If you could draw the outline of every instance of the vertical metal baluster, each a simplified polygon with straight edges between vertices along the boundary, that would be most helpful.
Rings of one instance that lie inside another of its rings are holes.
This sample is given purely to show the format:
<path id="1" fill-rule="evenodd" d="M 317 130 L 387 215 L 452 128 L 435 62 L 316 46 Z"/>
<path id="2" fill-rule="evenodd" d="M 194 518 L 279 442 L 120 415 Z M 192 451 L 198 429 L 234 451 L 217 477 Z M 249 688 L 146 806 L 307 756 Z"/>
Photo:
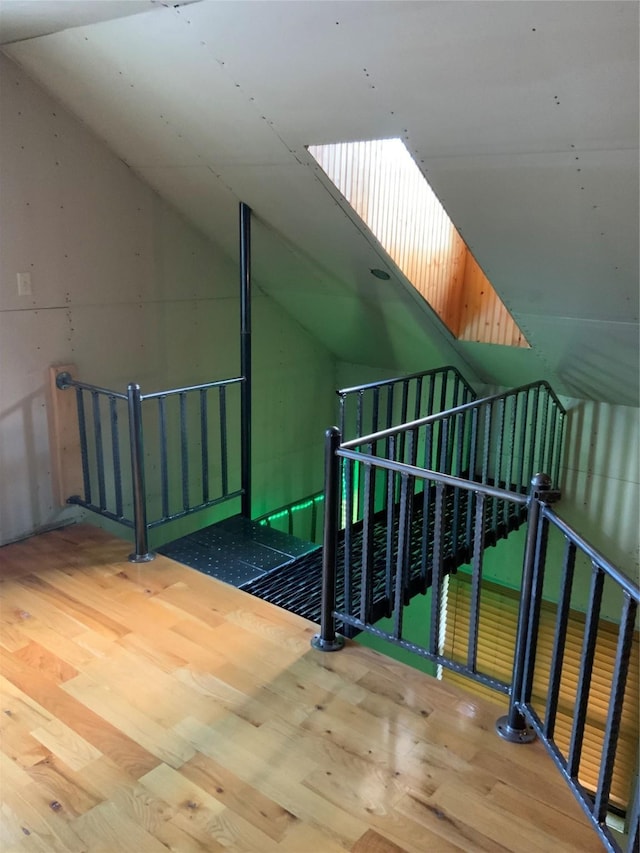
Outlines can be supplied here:
<path id="1" fill-rule="evenodd" d="M 408 561 L 407 549 L 408 545 L 407 527 L 408 517 L 407 513 L 408 507 L 408 494 L 409 476 L 403 472 L 400 476 L 400 505 L 398 527 L 398 540 L 396 564 L 395 591 L 393 636 L 397 639 L 402 638 L 404 608 L 408 583 L 407 571 Z"/>
<path id="2" fill-rule="evenodd" d="M 490 450 L 491 440 L 492 410 L 492 403 L 485 404 L 485 416 L 483 444 L 482 467 L 482 478 L 481 482 L 488 485 L 489 479 L 489 470 Z"/>
<path id="3" fill-rule="evenodd" d="M 454 375 L 453 396 L 452 399 L 452 408 L 459 406 L 458 398 L 460 387 L 460 381 L 459 376 L 457 372 L 455 372 Z"/>
<path id="4" fill-rule="evenodd" d="M 485 495 L 476 491 L 474 494 L 475 502 L 474 547 L 473 552 L 469 635 L 468 640 L 467 663 L 472 672 L 476 672 L 479 621 L 484 545 L 484 523 Z M 468 497 L 471 501 L 471 492 Z"/>
<path id="5" fill-rule="evenodd" d="M 446 452 L 447 443 L 446 438 L 446 421 L 441 420 L 437 422 L 438 432 L 436 447 L 436 467 L 442 473 L 448 473 L 445 469 L 444 464 L 444 460 Z M 444 411 L 446 407 L 446 386 L 444 377 L 440 376 L 440 390 L 439 407 L 438 412 L 440 413 Z M 445 432 L 445 437 L 443 440 L 443 429 Z"/>
<path id="6" fill-rule="evenodd" d="M 405 524 L 405 535 L 406 539 L 405 556 L 405 576 L 407 580 L 407 586 L 405 592 L 405 605 L 410 603 L 409 585 L 411 578 L 411 552 L 412 538 L 411 534 L 414 514 L 415 479 L 411 477 L 411 483 L 413 487 L 411 491 L 407 506 Z M 409 460 L 409 464 L 415 465 L 415 456 L 416 448 L 415 429 L 408 432 L 407 445 L 407 453 Z"/>
<path id="7" fill-rule="evenodd" d="M 439 422 L 440 428 L 439 440 L 440 448 L 440 452 L 439 465 L 438 469 L 440 473 L 451 474 L 450 463 L 447 452 L 448 448 L 449 424 L 449 419 L 447 418 Z"/>
<path id="8" fill-rule="evenodd" d="M 604 579 L 604 573 L 597 564 L 592 564 L 592 577 L 589 600 L 587 610 L 579 676 L 567 765 L 567 772 L 571 778 L 577 778 L 579 771 L 591 680 L 595 653 Z"/>
<path id="9" fill-rule="evenodd" d="M 505 411 L 505 402 L 503 398 L 498 403 L 498 423 L 496 455 L 494 479 L 494 483 L 497 487 L 502 488 L 502 483 L 501 479 L 502 471 L 502 459 L 504 439 Z M 499 507 L 500 499 L 493 499 L 492 527 L 497 537 Z"/>
<path id="10" fill-rule="evenodd" d="M 321 631 L 312 638 L 311 645 L 320 651 L 336 651 L 344 646 L 344 640 L 337 635 L 334 612 L 336 608 L 337 544 L 340 508 L 340 466 L 337 454 L 341 440 L 340 430 L 333 427 L 325 432 L 325 510 L 322 559 L 323 563 L 323 572 L 321 606 Z M 349 612 L 345 601 L 345 609 Z"/>
<path id="11" fill-rule="evenodd" d="M 91 485 L 91 481 L 88 457 L 88 451 L 86 421 L 83 392 L 81 388 L 76 388 L 76 400 L 78 416 L 80 443 L 83 477 L 84 500 L 88 503 L 92 503 Z"/>
<path id="12" fill-rule="evenodd" d="M 166 519 L 169 515 L 169 497 L 168 474 L 168 452 L 167 429 L 166 402 L 166 397 L 162 396 L 158 398 L 159 435 L 160 441 L 160 458 L 161 490 L 162 516 Z"/>
<path id="13" fill-rule="evenodd" d="M 600 770 L 596 792 L 594 815 L 599 823 L 604 823 L 607 814 L 617 745 L 627 680 L 627 676 L 634 631 L 634 627 L 637 605 L 630 598 L 628 594 L 624 593 L 624 601 L 618 637 L 612 683 L 600 765 Z"/>
<path id="14" fill-rule="evenodd" d="M 92 398 L 92 408 L 94 432 L 96 464 L 98 480 L 99 506 L 101 510 L 106 509 L 106 497 L 105 482 L 104 459 L 103 440 L 99 393 L 95 391 L 91 392 Z"/>
<path id="15" fill-rule="evenodd" d="M 539 470 L 548 470 L 553 471 L 553 467 L 550 459 L 547 455 L 547 447 L 548 425 L 549 409 L 552 402 L 550 396 L 546 393 L 544 402 L 541 413 L 541 421 L 539 445 L 539 450 L 537 460 L 537 466 Z M 553 481 L 558 484 L 558 479 Z"/>
<path id="16" fill-rule="evenodd" d="M 508 399 L 511 401 L 511 414 L 510 419 L 509 442 L 507 457 L 509 461 L 508 466 L 508 479 L 505 486 L 506 490 L 515 490 L 513 479 L 513 469 L 515 446 L 516 422 L 517 413 L 516 410 L 516 395 L 510 395 Z M 505 501 L 505 524 L 509 530 L 509 504 Z"/>
<path id="17" fill-rule="evenodd" d="M 420 418 L 422 413 L 421 404 L 422 399 L 423 381 L 423 377 L 421 376 L 416 379 L 415 401 L 414 412 L 414 419 L 416 420 Z"/>
<path id="18" fill-rule="evenodd" d="M 470 444 L 469 461 L 469 479 L 476 481 L 476 471 L 475 473 L 478 435 L 479 408 L 474 406 L 471 410 Z M 465 541 L 465 549 L 471 550 L 473 524 L 473 518 L 472 501 L 469 496 L 467 500 L 467 511 Z"/>
<path id="19" fill-rule="evenodd" d="M 400 423 L 404 425 L 407 421 L 408 409 L 408 382 L 406 379 L 402 384 L 401 413 L 401 418 Z M 405 453 L 406 448 L 405 444 L 406 440 L 405 433 L 404 431 L 400 434 L 399 447 L 400 454 L 399 461 L 406 462 Z"/>
<path id="20" fill-rule="evenodd" d="M 557 410 L 554 405 L 551 412 L 551 422 L 549 434 L 549 460 L 552 467 L 554 466 L 555 458 L 555 447 L 557 427 Z"/>
<path id="21" fill-rule="evenodd" d="M 518 482 L 518 491 L 522 492 L 526 490 L 527 481 L 524 474 L 525 468 L 526 441 L 528 410 L 528 391 L 524 395 L 520 439 L 520 456 Z"/>
<path id="22" fill-rule="evenodd" d="M 346 398 L 344 394 L 339 394 L 339 429 L 342 436 L 346 435 L 345 427 L 346 411 L 345 413 L 346 403 Z"/>
<path id="23" fill-rule="evenodd" d="M 135 542 L 135 552 L 129 555 L 129 561 L 134 562 L 146 562 L 152 560 L 154 556 L 148 549 L 148 537 L 144 459 L 144 437 L 142 411 L 142 397 L 139 384 L 130 383 L 127 390 L 127 397 L 132 484 Z"/>
<path id="24" fill-rule="evenodd" d="M 353 582 L 353 491 L 354 471 L 356 463 L 352 460 L 344 459 L 342 470 L 344 474 L 344 493 L 342 497 L 344 506 L 344 605 L 345 612 L 349 615 L 354 615 Z M 327 510 L 325 505 L 325 519 Z"/>
<path id="25" fill-rule="evenodd" d="M 385 563 L 385 597 L 387 605 L 387 616 L 391 616 L 392 611 L 393 591 L 393 536 L 395 516 L 394 485 L 394 476 L 393 472 L 388 472 L 389 475 L 386 482 L 386 540 Z M 393 458 L 395 454 L 395 436 L 391 436 L 388 440 L 388 446 Z"/>
<path id="26" fill-rule="evenodd" d="M 221 470 L 222 492 L 223 496 L 228 495 L 228 425 L 226 399 L 226 386 L 219 386 L 219 393 L 220 431 L 220 454 Z"/>
<path id="27" fill-rule="evenodd" d="M 433 543 L 431 596 L 431 617 L 429 647 L 429 652 L 434 655 L 438 653 L 440 629 L 440 615 L 443 580 L 443 555 L 444 527 L 444 487 L 442 483 L 436 483 L 435 492 L 435 510 Z"/>
<path id="28" fill-rule="evenodd" d="M 422 518 L 421 543 L 421 554 L 420 577 L 421 578 L 420 591 L 425 594 L 428 584 L 429 544 L 433 542 L 430 534 L 431 486 L 429 480 L 423 480 Z"/>
<path id="29" fill-rule="evenodd" d="M 189 475 L 188 452 L 188 436 L 187 421 L 186 398 L 186 393 L 182 391 L 179 395 L 180 438 L 181 444 L 182 487 L 183 509 L 188 510 L 190 505 L 189 494 Z"/>
<path id="30" fill-rule="evenodd" d="M 432 485 L 430 480 L 424 480 L 423 489 L 424 489 L 423 508 L 422 535 L 422 570 L 423 588 L 426 590 L 428 583 L 428 546 L 431 541 L 429 533 L 431 522 L 432 492 Z M 425 427 L 424 456 L 424 463 L 423 467 L 428 470 L 432 470 L 433 425 L 428 423 Z M 433 388 L 432 384 L 430 387 L 430 398 Z M 429 409 L 432 402 L 431 399 Z"/>
<path id="31" fill-rule="evenodd" d="M 538 471 L 536 451 L 536 444 L 538 429 L 538 417 L 539 399 L 542 389 L 540 385 L 530 391 L 532 395 L 531 422 L 531 427 L 529 439 L 529 450 L 527 476 L 529 480 Z M 555 478 L 555 471 L 550 475 Z M 557 479 L 554 479 L 554 483 L 557 483 Z"/>
<path id="32" fill-rule="evenodd" d="M 431 375 L 429 378 L 429 383 L 428 394 L 427 407 L 425 415 L 429 415 L 433 414 L 434 399 L 435 389 L 435 376 Z M 429 465 L 427 466 L 430 470 L 432 468 L 431 461 L 429 461 Z"/>
<path id="33" fill-rule="evenodd" d="M 524 701 L 528 702 L 532 694 L 539 629 L 540 614 L 546 561 L 546 554 L 548 538 L 549 522 L 543 515 L 539 523 L 534 562 L 534 567 L 532 583 L 532 591 L 528 629 L 525 672 L 523 681 Z"/>
<path id="34" fill-rule="evenodd" d="M 356 415 L 356 436 L 359 437 L 363 435 L 363 396 L 364 392 L 361 390 L 357 392 Z"/>
<path id="35" fill-rule="evenodd" d="M 558 605 L 550 670 L 550 679 L 543 730 L 545 737 L 550 739 L 554 736 L 560 686 L 562 675 L 562 667 L 566 642 L 575 564 L 576 546 L 567 538 L 564 554 L 562 576 L 560 587 L 561 595 Z"/>
<path id="36" fill-rule="evenodd" d="M 207 389 L 200 389 L 200 421 L 201 443 L 202 490 L 202 502 L 205 503 L 209 501 L 209 457 L 208 432 Z"/>
<path id="37" fill-rule="evenodd" d="M 386 429 L 392 428 L 394 419 L 393 413 L 394 405 L 394 386 L 390 384 L 387 388 L 386 415 Z"/>
<path id="38" fill-rule="evenodd" d="M 371 424 L 372 432 L 377 432 L 379 428 L 379 411 L 380 389 L 377 387 L 373 389 L 372 412 L 372 420 Z"/>
<path id="39" fill-rule="evenodd" d="M 394 424 L 394 406 L 395 386 L 392 384 L 387 387 L 386 429 L 390 429 Z M 394 436 L 392 443 L 388 438 L 385 443 L 385 453 L 387 459 L 395 459 L 397 450 L 396 439 Z M 395 487 L 395 481 L 390 472 L 389 477 L 391 482 Z M 395 493 L 392 492 L 392 502 L 395 502 Z M 387 488 L 387 494 L 390 494 L 389 490 Z M 393 452 L 390 451 L 393 446 Z"/>
<path id="40" fill-rule="evenodd" d="M 378 431 L 379 427 L 379 403 L 380 389 L 377 387 L 373 389 L 372 411 L 371 426 L 371 432 L 374 433 Z M 385 469 L 383 473 L 384 480 L 383 489 L 383 495 L 382 499 L 384 503 L 384 496 L 386 493 L 386 483 L 388 476 L 388 471 Z M 378 456 L 378 444 L 377 441 L 372 453 Z M 384 509 L 384 506 L 380 508 Z"/>
<path id="41" fill-rule="evenodd" d="M 110 426 L 112 450 L 112 457 L 114 473 L 114 488 L 116 511 L 116 517 L 123 518 L 122 476 L 121 467 L 119 435 L 117 404 L 117 398 L 109 395 L 110 422 Z"/>
<path id="42" fill-rule="evenodd" d="M 447 389 L 447 379 L 445 374 L 441 374 L 440 379 L 440 404 L 439 412 L 445 411 L 447 407 L 446 403 Z"/>
<path id="43" fill-rule="evenodd" d="M 558 441 L 556 457 L 554 463 L 553 469 L 555 478 L 554 482 L 560 485 L 560 471 L 563 443 L 564 421 L 564 414 L 560 412 L 559 417 Z"/>
<path id="44" fill-rule="evenodd" d="M 421 375 L 416 381 L 415 386 L 414 415 L 414 420 L 420 419 L 422 410 L 421 408 L 423 384 L 423 379 Z M 414 437 L 414 441 L 411 464 L 417 465 L 417 459 L 419 448 L 419 442 L 420 434 L 418 430 Z M 421 481 L 423 489 L 426 482 Z"/>
<path id="45" fill-rule="evenodd" d="M 364 463 L 364 498 L 363 502 L 365 507 L 363 522 L 362 576 L 360 611 L 360 618 L 362 622 L 367 623 L 371 620 L 371 610 L 373 598 L 373 580 L 374 560 L 373 537 L 374 530 L 373 507 L 373 491 L 375 483 L 375 471 L 370 463 Z"/>
<path id="46" fill-rule="evenodd" d="M 363 436 L 363 391 L 359 391 L 357 395 L 356 424 L 356 433 L 358 437 Z M 358 476 L 356 495 L 355 494 L 356 510 L 356 516 L 359 520 L 362 512 L 361 499 L 361 490 Z"/>
<path id="47" fill-rule="evenodd" d="M 453 422 L 454 431 L 453 436 L 455 447 L 455 451 L 456 461 L 454 469 L 454 474 L 459 477 L 462 476 L 462 462 L 464 431 L 464 415 L 461 412 L 454 417 Z M 452 555 L 456 554 L 460 545 L 459 541 L 460 533 L 461 497 L 459 488 L 455 488 L 453 498 L 452 539 Z"/>
<path id="48" fill-rule="evenodd" d="M 294 535 L 293 528 L 293 513 L 291 507 L 287 507 L 287 517 L 288 523 L 287 527 L 288 531 L 288 535 L 292 536 Z"/>

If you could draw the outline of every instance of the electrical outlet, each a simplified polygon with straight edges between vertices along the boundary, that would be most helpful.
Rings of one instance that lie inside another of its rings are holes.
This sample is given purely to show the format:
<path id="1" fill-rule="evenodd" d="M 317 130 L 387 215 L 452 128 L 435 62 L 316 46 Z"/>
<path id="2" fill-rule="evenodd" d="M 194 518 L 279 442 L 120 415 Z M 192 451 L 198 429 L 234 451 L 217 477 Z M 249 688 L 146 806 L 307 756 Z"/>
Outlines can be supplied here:
<path id="1" fill-rule="evenodd" d="M 31 296 L 32 294 L 31 274 L 27 272 L 25 273 L 17 273 L 17 280 L 18 296 Z"/>

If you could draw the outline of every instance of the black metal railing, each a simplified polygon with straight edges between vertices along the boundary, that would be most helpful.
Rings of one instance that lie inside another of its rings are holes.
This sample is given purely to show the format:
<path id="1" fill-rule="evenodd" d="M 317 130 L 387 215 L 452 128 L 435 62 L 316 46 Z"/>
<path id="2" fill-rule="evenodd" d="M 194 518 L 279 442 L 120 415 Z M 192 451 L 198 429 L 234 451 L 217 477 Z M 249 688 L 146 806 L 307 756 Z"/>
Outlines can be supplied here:
<path id="1" fill-rule="evenodd" d="M 70 496 L 67 501 L 134 529 L 135 550 L 130 559 L 139 562 L 151 559 L 148 543 L 148 531 L 189 515 L 242 496 L 245 476 L 240 463 L 239 416 L 239 390 L 244 380 L 240 377 L 142 395 L 139 385 L 130 383 L 126 394 L 75 380 L 68 374 L 62 373 L 56 378 L 60 390 L 75 389 L 83 480 L 83 494 Z"/>
<path id="2" fill-rule="evenodd" d="M 399 502 L 400 486 L 382 469 L 376 477 L 373 489 L 366 481 L 366 471 L 359 463 L 362 453 L 525 495 L 532 477 L 538 471 L 549 471 L 558 480 L 562 453 L 565 410 L 547 382 L 537 382 L 499 394 L 462 404 L 454 408 L 347 441 L 341 441 L 341 449 L 357 451 L 358 455 L 342 464 L 343 488 L 341 526 L 346 528 L 345 545 L 348 553 L 350 538 L 348 522 L 363 521 L 368 514 L 385 513 L 389 515 L 389 530 Z M 473 547 L 473 502 L 467 499 L 464 490 L 453 489 L 449 509 L 452 518 L 451 544 L 454 552 L 469 556 Z M 493 542 L 505 536 L 522 522 L 523 510 L 517 505 L 494 494 L 485 509 Z M 434 484 L 425 489 L 423 522 L 426 526 L 433 513 Z"/>
<path id="3" fill-rule="evenodd" d="M 623 710 L 637 713 L 637 697 L 630 696 L 630 663 L 640 592 L 638 585 L 617 568 L 564 521 L 549 507 L 554 495 L 548 478 L 538 477 L 533 487 L 524 563 L 514 670 L 508 715 L 497 721 L 498 732 L 507 739 L 520 739 L 526 731 L 539 737 L 597 832 L 607 851 L 636 851 L 640 842 L 637 774 L 624 774 L 613 799 L 612 784 L 620 739 Z M 547 548 L 550 531 L 562 538 L 564 543 L 561 577 L 556 593 L 557 607 L 550 667 L 542 673 L 543 686 L 541 691 L 537 651 L 540 629 L 540 610 L 548 563 Z M 569 719 L 568 735 L 560 737 L 556 729 L 560 707 L 560 690 L 569 633 L 569 618 L 572 601 L 586 582 L 589 590 L 585 608 L 578 678 L 573 694 L 573 707 L 563 715 Z M 611 680 L 606 697 L 594 685 L 594 664 L 605 598 L 607 602 L 607 622 L 618 626 L 615 659 L 611 666 Z M 582 758 L 587 728 L 593 728 L 594 705 L 605 722 L 595 744 L 599 753 L 597 782 L 588 785 L 583 779 Z M 621 809 L 626 815 L 626 837 L 624 841 L 606 824 L 610 810 Z M 637 720 L 630 734 L 635 743 L 630 752 L 637 758 Z M 534 679 L 538 682 L 534 696 Z"/>
<path id="4" fill-rule="evenodd" d="M 345 388 L 337 391 L 339 399 L 339 427 L 343 440 L 357 438 L 367 433 L 372 433 L 435 413 L 452 409 L 476 399 L 477 393 L 456 368 L 451 365 L 382 381 Z"/>
<path id="5" fill-rule="evenodd" d="M 418 467 L 404 462 L 362 453 L 340 444 L 339 429 L 328 430 L 325 457 L 325 523 L 323 565 L 323 593 L 319 647 L 326 649 L 342 642 L 335 631 L 338 623 L 346 636 L 363 631 L 377 636 L 505 694 L 509 693 L 509 684 L 480 669 L 476 653 L 476 641 L 472 639 L 466 661 L 456 660 L 442 653 L 441 626 L 446 616 L 446 577 L 455 565 L 453 558 L 460 523 L 452 511 L 453 507 L 463 507 L 469 526 L 474 613 L 470 636 L 477 639 L 484 549 L 490 541 L 491 518 L 489 508 L 492 500 L 498 500 L 513 507 L 514 514 L 527 507 L 527 496 Z M 344 560 L 337 560 L 338 532 L 346 503 L 348 519 L 351 503 L 347 492 L 350 478 L 342 476 L 342 467 L 359 466 L 362 472 L 364 518 L 345 527 Z M 416 594 L 430 593 L 427 618 L 422 623 L 429 628 L 422 641 L 406 636 L 404 630 L 405 609 Z M 388 499 L 385 513 L 375 512 L 376 481 L 383 481 Z M 337 570 L 345 572 L 340 585 L 344 587 L 343 606 L 338 611 L 335 592 L 338 582 Z M 381 616 L 393 620 L 389 629 L 380 627 Z M 351 546 L 357 535 L 362 541 L 357 550 Z"/>
<path id="6" fill-rule="evenodd" d="M 628 827 L 627 842 L 620 841 L 605 822 L 612 804 L 610 793 L 622 711 L 628 691 L 629 656 L 639 597 L 638 588 L 555 514 L 549 505 L 559 497 L 550 477 L 536 472 L 550 469 L 557 482 L 562 451 L 564 410 L 548 383 L 539 382 L 345 442 L 338 427 L 327 430 L 325 450 L 325 513 L 321 626 L 312 644 L 321 651 L 337 651 L 344 643 L 343 637 L 367 631 L 510 698 L 509 713 L 496 724 L 501 736 L 523 744 L 539 735 L 609 851 L 636 850 L 638 842 L 638 795 L 630 792 L 624 804 Z M 528 521 L 522 564 L 518 625 L 511 671 L 500 679 L 478 656 L 480 617 L 483 610 L 483 550 L 526 516 Z M 605 583 L 622 597 L 618 613 L 619 635 L 602 741 L 599 779 L 591 789 L 581 780 L 581 757 L 591 686 L 591 674 Z M 574 575 L 577 553 L 591 566 L 590 595 L 585 610 L 580 669 L 570 733 L 566 746 L 554 734 L 569 608 L 576 590 Z M 541 606 L 547 561 L 547 539 L 550 526 L 567 540 L 558 595 L 557 619 L 548 684 L 540 707 L 539 688 L 532 699 Z M 442 630 L 449 614 L 448 577 L 458 563 L 451 557 L 462 548 L 470 564 L 471 600 L 466 653 L 462 659 L 446 651 Z M 405 631 L 406 609 L 419 592 L 426 596 L 421 636 Z M 344 542 L 339 545 L 338 531 L 344 526 Z"/>

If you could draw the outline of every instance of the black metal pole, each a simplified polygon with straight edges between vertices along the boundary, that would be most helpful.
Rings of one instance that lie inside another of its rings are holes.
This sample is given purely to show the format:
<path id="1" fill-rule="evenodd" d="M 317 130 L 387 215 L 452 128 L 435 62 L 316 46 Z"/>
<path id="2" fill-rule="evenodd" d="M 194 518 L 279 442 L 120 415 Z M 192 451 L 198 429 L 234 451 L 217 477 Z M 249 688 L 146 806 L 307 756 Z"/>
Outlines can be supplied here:
<path id="1" fill-rule="evenodd" d="M 140 386 L 132 383 L 128 385 L 127 393 L 128 405 L 130 445 L 132 480 L 135 544 L 135 552 L 129 555 L 129 560 L 136 563 L 149 561 L 154 559 L 154 555 L 148 551 L 145 478 L 144 471 L 144 453 L 141 398 Z"/>
<path id="2" fill-rule="evenodd" d="M 250 234 L 251 210 L 249 206 L 241 201 L 239 211 L 240 251 L 240 329 L 241 334 L 240 345 L 241 373 L 244 380 L 241 386 L 241 486 L 242 490 L 241 513 L 246 519 L 251 519 L 251 317 L 251 255 Z"/>
<path id="3" fill-rule="evenodd" d="M 535 733 L 527 723 L 519 708 L 522 697 L 522 692 L 525 673 L 530 614 L 540 513 L 540 501 L 545 492 L 550 492 L 552 483 L 548 475 L 538 473 L 532 478 L 527 521 L 527 534 L 523 564 L 523 569 L 512 683 L 508 715 L 499 718 L 496 723 L 496 731 L 502 738 L 515 743 L 529 743 L 535 739 Z"/>
<path id="4" fill-rule="evenodd" d="M 337 554 L 337 543 L 340 503 L 340 468 L 339 457 L 335 454 L 341 443 L 341 433 L 337 427 L 332 427 L 325 432 L 325 503 L 322 570 L 321 631 L 312 638 L 311 643 L 313 648 L 326 652 L 340 650 L 344 644 L 344 639 L 336 635 L 334 615 L 336 592 Z"/>

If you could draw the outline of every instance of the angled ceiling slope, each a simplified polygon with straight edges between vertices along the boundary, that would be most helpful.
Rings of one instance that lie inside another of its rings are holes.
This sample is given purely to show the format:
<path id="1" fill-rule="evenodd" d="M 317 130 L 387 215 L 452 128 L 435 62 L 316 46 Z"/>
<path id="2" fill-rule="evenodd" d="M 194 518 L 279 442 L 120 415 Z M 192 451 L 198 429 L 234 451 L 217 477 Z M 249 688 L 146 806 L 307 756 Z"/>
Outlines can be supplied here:
<path id="1" fill-rule="evenodd" d="M 634 2 L 402 2 L 208 2 L 164 8 L 8 45 L 4 51 L 96 131 L 118 155 L 232 255 L 236 253 L 236 200 L 249 202 L 259 221 L 256 268 L 260 284 L 343 360 L 416 370 L 430 358 L 468 363 L 479 378 L 506 386 L 545 377 L 562 393 L 638 406 L 638 4 Z M 311 144 L 388 137 L 402 137 L 473 253 L 532 346 L 517 353 L 497 346 L 455 342 L 432 313 L 407 293 L 399 271 L 321 173 L 305 148 Z M 387 265 L 398 286 L 373 280 L 368 269 Z"/>

